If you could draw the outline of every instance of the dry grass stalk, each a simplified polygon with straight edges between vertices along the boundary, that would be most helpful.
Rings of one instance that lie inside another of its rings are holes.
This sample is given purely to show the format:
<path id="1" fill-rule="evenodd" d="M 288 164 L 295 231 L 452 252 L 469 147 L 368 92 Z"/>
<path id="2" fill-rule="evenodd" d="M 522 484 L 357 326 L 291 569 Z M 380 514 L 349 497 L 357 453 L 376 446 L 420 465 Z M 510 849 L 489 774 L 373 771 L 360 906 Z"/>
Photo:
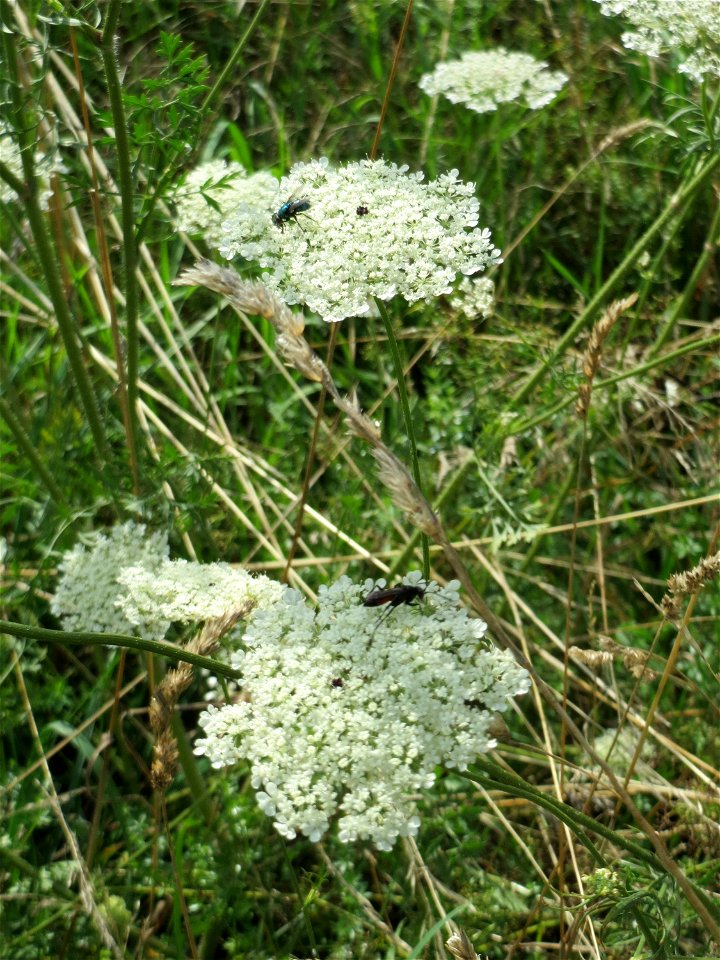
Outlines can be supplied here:
<path id="1" fill-rule="evenodd" d="M 698 591 L 714 580 L 720 572 L 720 551 L 712 556 L 704 558 L 695 567 L 690 570 L 671 575 L 667 580 L 668 591 L 661 600 L 660 606 L 665 617 L 669 620 L 675 620 L 679 617 L 680 603 L 682 598 Z"/>
<path id="2" fill-rule="evenodd" d="M 442 532 L 439 520 L 420 491 L 407 468 L 385 444 L 375 423 L 361 411 L 356 401 L 345 398 L 339 392 L 328 368 L 322 360 L 311 348 L 303 336 L 304 322 L 261 283 L 243 281 L 234 271 L 220 267 L 208 260 L 200 260 L 175 281 L 176 285 L 199 285 L 223 295 L 238 311 L 259 315 L 271 322 L 277 331 L 276 347 L 281 356 L 304 376 L 323 385 L 340 411 L 345 415 L 350 432 L 373 447 L 373 455 L 378 465 L 378 475 L 396 507 L 406 514 L 412 523 L 437 542 Z"/>
<path id="3" fill-rule="evenodd" d="M 638 297 L 637 292 L 622 300 L 614 301 L 593 326 L 588 344 L 583 357 L 583 372 L 586 379 L 578 388 L 579 397 L 576 403 L 576 411 L 581 418 L 585 419 L 589 410 L 593 381 L 600 365 L 603 344 L 619 317 L 635 303 Z"/>
<path id="4" fill-rule="evenodd" d="M 595 650 L 585 649 L 574 646 L 569 648 L 569 656 L 577 662 L 582 663 L 594 670 L 598 671 L 601 667 L 606 666 L 617 660 L 621 660 L 625 668 L 636 678 L 645 682 L 649 682 L 658 676 L 657 672 L 647 666 L 648 651 L 623 646 L 612 641 L 607 638 L 601 638 L 602 650 Z"/>
<path id="5" fill-rule="evenodd" d="M 464 930 L 460 929 L 447 940 L 445 945 L 448 950 L 456 960 L 480 960 L 475 951 L 471 942 Z"/>
<path id="6" fill-rule="evenodd" d="M 193 667 L 189 663 L 181 662 L 169 671 L 154 691 L 149 710 L 150 725 L 155 737 L 150 777 L 154 789 L 164 792 L 172 782 L 177 771 L 178 761 L 177 743 L 170 726 L 174 709 L 180 697 L 190 684 L 193 676 Z M 254 606 L 254 602 L 249 602 L 220 618 L 209 619 L 187 645 L 188 652 L 208 656 L 216 650 L 222 637 L 250 613 Z"/>

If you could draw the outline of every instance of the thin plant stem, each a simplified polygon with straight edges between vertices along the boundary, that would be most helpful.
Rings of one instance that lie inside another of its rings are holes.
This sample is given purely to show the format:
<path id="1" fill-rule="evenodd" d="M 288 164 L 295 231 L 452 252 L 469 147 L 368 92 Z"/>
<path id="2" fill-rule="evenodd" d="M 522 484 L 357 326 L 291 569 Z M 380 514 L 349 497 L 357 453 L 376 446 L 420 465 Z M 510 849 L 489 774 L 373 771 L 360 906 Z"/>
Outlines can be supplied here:
<path id="1" fill-rule="evenodd" d="M 210 657 L 192 653 L 167 642 L 156 641 L 140 637 L 134 637 L 118 634 L 55 630 L 8 621 L 0 620 L 0 633 L 27 640 L 35 640 L 50 643 L 77 645 L 117 647 L 128 649 L 141 650 L 165 657 L 172 662 L 186 662 L 198 668 L 204 668 L 217 675 L 237 680 L 242 676 L 240 671 Z"/>
<path id="2" fill-rule="evenodd" d="M 682 293 L 675 303 L 649 352 L 650 357 L 655 357 L 668 340 L 677 321 L 684 313 L 712 256 L 715 256 L 717 239 L 720 228 L 720 203 L 717 203 L 713 219 L 700 255 Z"/>
<path id="3" fill-rule="evenodd" d="M 118 75 L 115 51 L 115 33 L 119 16 L 121 0 L 111 0 L 102 34 L 101 51 L 113 122 L 121 203 L 122 244 L 124 271 L 125 315 L 127 411 L 126 433 L 135 492 L 139 494 L 139 465 L 137 444 L 138 428 L 137 408 L 138 396 L 138 366 L 139 350 L 138 327 L 137 240 L 135 228 L 134 191 L 128 133 L 121 87 Z M 117 356 L 118 367 L 122 366 L 122 356 Z"/>
<path id="4" fill-rule="evenodd" d="M 51 233 L 47 228 L 47 220 L 40 206 L 38 183 L 35 173 L 35 154 L 37 146 L 33 132 L 36 127 L 31 112 L 26 109 L 22 99 L 11 11 L 6 0 L 0 0 L 0 17 L 5 27 L 4 31 L 5 67 L 11 101 L 12 124 L 19 143 L 23 168 L 24 183 L 8 174 L 7 168 L 0 164 L 0 174 L 17 193 L 24 206 L 32 234 L 36 255 L 41 267 L 74 380 L 92 433 L 97 453 L 101 461 L 110 462 L 111 453 L 91 382 L 84 363 L 79 340 L 78 326 L 69 309 L 59 270 L 57 253 Z"/>
<path id="5" fill-rule="evenodd" d="M 53 500 L 59 505 L 63 504 L 65 500 L 62 493 L 42 459 L 26 430 L 20 417 L 14 413 L 12 407 L 4 397 L 0 395 L 0 414 L 3 418 L 24 456 L 31 465 L 37 476 L 44 484 Z"/>
<path id="6" fill-rule="evenodd" d="M 311 439 L 307 454 L 305 470 L 295 526 L 285 568 L 282 579 L 285 583 L 289 582 L 289 577 L 301 535 L 307 501 L 314 465 L 319 433 L 324 414 L 324 410 L 327 392 L 323 384 L 318 400 Z M 330 370 L 337 340 L 338 323 L 332 323 L 326 357 L 326 365 Z"/>
<path id="7" fill-rule="evenodd" d="M 421 478 L 414 427 L 409 404 L 402 359 L 390 316 L 382 300 L 374 298 L 386 329 L 386 333 L 395 369 L 399 397 L 407 434 L 410 446 L 411 464 L 413 478 L 421 494 L 423 490 Z M 430 574 L 430 566 L 429 543 L 427 535 L 421 533 L 420 539 L 423 561 L 423 577 L 428 580 Z"/>
<path id="8" fill-rule="evenodd" d="M 104 284 L 118 379 L 118 399 L 125 431 L 131 471 L 135 492 L 139 494 L 139 472 L 137 458 L 137 444 L 133 442 L 133 423 L 130 417 L 124 349 L 118 320 L 114 290 L 114 283 L 104 219 L 101 206 L 101 193 L 96 164 L 92 130 L 79 52 L 76 40 L 75 30 L 71 27 L 68 32 L 69 40 L 74 62 L 81 114 L 86 137 L 86 150 L 92 185 L 89 195 L 96 232 L 99 261 Z"/>
<path id="9" fill-rule="evenodd" d="M 414 4 L 414 0 L 408 0 L 406 10 L 405 16 L 396 47 L 388 79 L 380 117 L 377 126 L 374 139 L 369 156 L 371 160 L 374 160 L 377 154 L 381 134 L 390 99 L 395 76 L 405 38 L 410 21 Z"/>

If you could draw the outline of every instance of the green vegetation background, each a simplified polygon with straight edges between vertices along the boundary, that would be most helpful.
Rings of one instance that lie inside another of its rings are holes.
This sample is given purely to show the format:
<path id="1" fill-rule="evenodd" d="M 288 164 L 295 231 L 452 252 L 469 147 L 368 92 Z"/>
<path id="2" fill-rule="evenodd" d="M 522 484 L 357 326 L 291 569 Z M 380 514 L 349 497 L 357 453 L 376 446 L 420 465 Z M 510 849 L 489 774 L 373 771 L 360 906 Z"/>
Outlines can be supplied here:
<path id="1" fill-rule="evenodd" d="M 622 730 L 612 761 L 623 777 L 644 720 L 650 725 L 629 781 L 637 806 L 679 870 L 706 892 L 718 887 L 718 592 L 712 583 L 697 598 L 684 632 L 657 611 L 667 578 L 717 551 L 718 355 L 717 180 L 708 175 L 672 209 L 643 257 L 627 255 L 717 149 L 717 91 L 691 84 L 669 64 L 630 53 L 620 44 L 621 22 L 602 16 L 595 2 L 416 2 L 382 130 L 379 155 L 432 177 L 450 168 L 476 183 L 482 218 L 507 258 L 496 274 L 498 304 L 491 320 L 467 319 L 445 303 L 391 309 L 403 347 L 424 482 L 485 601 L 506 623 L 590 740 Z M 265 321 L 243 322 L 217 299 L 170 285 L 195 254 L 173 230 L 166 201 L 190 165 L 220 156 L 281 174 L 299 159 L 358 160 L 369 153 L 406 9 L 396 2 L 130 2 L 122 4 L 3 2 L 5 50 L 16 49 L 27 117 L 57 130 L 65 172 L 46 224 L 110 452 L 103 458 L 82 406 L 46 287 L 47 272 L 18 206 L 7 205 L 0 223 L 2 262 L 0 531 L 4 539 L 2 617 L 32 626 L 59 627 L 48 607 L 59 558 L 82 534 L 133 517 L 169 531 L 173 555 L 240 563 L 281 576 L 291 541 L 319 392 L 282 367 Z M 4 638 L 0 674 L 0 956 L 21 960 L 110 956 L 79 896 L 75 856 L 41 785 L 40 744 L 88 873 L 89 890 L 128 956 L 244 958 L 442 956 L 443 916 L 430 891 L 485 956 L 543 958 L 581 945 L 609 957 L 711 956 L 713 933 L 681 895 L 675 876 L 606 841 L 604 855 L 620 870 L 615 885 L 588 887 L 593 862 L 551 814 L 509 790 L 484 789 L 482 777 L 443 776 L 423 802 L 417 860 L 405 845 L 388 855 L 353 846 L 284 841 L 256 808 L 246 769 L 220 775 L 188 756 L 167 797 L 167 830 L 146 778 L 152 743 L 147 718 L 149 684 L 165 667 L 143 656 Z M 420 564 L 416 539 L 374 479 L 371 455 L 348 439 L 328 406 L 318 435 L 308 502 L 329 524 L 306 517 L 295 571 L 310 592 L 338 575 L 397 577 Z M 536 789 L 554 797 L 564 755 L 562 798 L 651 852 L 653 839 L 606 788 L 591 792 L 593 763 L 531 693 L 508 720 L 496 758 Z M 501 46 L 529 53 L 566 72 L 571 80 L 556 102 L 536 113 L 511 105 L 482 116 L 421 94 L 416 83 L 442 56 Z M 106 261 L 113 272 L 120 330 L 126 321 L 128 221 L 121 228 L 122 169 L 111 97 L 114 69 L 126 122 L 133 195 L 129 234 L 142 243 L 137 366 L 143 401 L 158 418 L 139 433 L 137 480 L 133 478 L 111 362 L 118 355 L 94 284 Z M 381 321 L 365 318 L 340 325 L 332 373 L 381 422 L 383 436 L 404 460 L 409 454 Z M 589 327 L 613 298 L 640 294 L 609 335 L 586 421 L 574 412 Z M 96 162 L 106 164 L 118 191 L 100 187 L 101 236 L 83 151 L 63 120 L 62 97 L 88 106 Z M 207 688 L 200 676 L 181 703 L 175 730 L 187 749 Z M 596 650 L 612 640 L 613 666 L 594 669 L 565 658 L 570 645 Z M 293 495 L 282 501 L 255 470 L 238 467 L 238 453 L 266 467 Z M 600 291 L 597 308 L 556 357 L 557 343 Z M 636 678 L 621 651 L 650 652 L 649 674 Z M 324 354 L 330 329 L 308 316 L 307 338 Z M 117 44 L 101 42 L 105 16 L 117 13 Z M 23 16 L 40 39 L 33 48 L 20 36 Z M 208 103 L 206 96 L 233 57 L 234 65 Z M 223 448 L 212 436 L 219 421 L 230 439 Z M 374 564 L 349 547 L 347 538 L 362 545 Z M 434 573 L 453 575 L 434 553 Z M 274 552 L 260 541 L 270 528 Z"/>

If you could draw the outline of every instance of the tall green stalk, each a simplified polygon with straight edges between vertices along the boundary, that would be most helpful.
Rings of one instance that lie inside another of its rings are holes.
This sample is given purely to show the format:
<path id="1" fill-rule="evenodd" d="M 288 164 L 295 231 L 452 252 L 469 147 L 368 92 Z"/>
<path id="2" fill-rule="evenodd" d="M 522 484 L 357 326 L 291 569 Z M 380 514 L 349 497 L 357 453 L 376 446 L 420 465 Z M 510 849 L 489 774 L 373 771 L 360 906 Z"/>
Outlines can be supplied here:
<path id="1" fill-rule="evenodd" d="M 112 458 L 110 449 L 92 385 L 86 369 L 80 347 L 79 326 L 69 309 L 59 270 L 57 253 L 47 219 L 40 206 L 38 181 L 35 172 L 35 154 L 37 146 L 33 132 L 37 129 L 32 110 L 27 107 L 21 92 L 23 88 L 19 73 L 12 12 L 7 0 L 0 0 L 0 18 L 4 26 L 3 33 L 6 73 L 11 101 L 11 113 L 12 123 L 21 153 L 24 181 L 19 181 L 4 167 L 0 168 L 0 174 L 18 194 L 25 210 L 32 234 L 36 255 L 41 267 L 76 387 L 88 421 L 98 455 L 106 463 Z"/>
<path id="2" fill-rule="evenodd" d="M 137 443 L 138 429 L 137 409 L 138 395 L 138 364 L 139 350 L 138 327 L 137 240 L 135 226 L 134 189 L 127 126 L 120 83 L 117 70 L 114 45 L 121 0 L 111 0 L 108 10 L 102 36 L 101 47 L 104 70 L 112 114 L 118 167 L 117 174 L 120 189 L 126 325 L 125 330 L 127 366 L 126 373 L 127 399 L 127 441 L 135 491 L 139 494 L 139 464 Z M 123 356 L 117 356 L 117 364 L 122 364 Z"/>

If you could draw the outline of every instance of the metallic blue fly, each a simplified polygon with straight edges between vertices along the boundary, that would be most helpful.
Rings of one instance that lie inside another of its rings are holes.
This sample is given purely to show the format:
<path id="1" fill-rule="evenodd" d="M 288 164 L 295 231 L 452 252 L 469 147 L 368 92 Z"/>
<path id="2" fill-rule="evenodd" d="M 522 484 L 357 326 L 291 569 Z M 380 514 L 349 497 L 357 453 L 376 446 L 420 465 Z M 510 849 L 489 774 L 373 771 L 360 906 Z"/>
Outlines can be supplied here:
<path id="1" fill-rule="evenodd" d="M 311 206 L 310 201 L 306 199 L 295 199 L 291 197 L 284 203 L 280 207 L 277 212 L 272 215 L 272 221 L 274 225 L 284 231 L 284 224 L 294 220 L 300 226 L 297 216 L 300 213 L 306 212 Z"/>

